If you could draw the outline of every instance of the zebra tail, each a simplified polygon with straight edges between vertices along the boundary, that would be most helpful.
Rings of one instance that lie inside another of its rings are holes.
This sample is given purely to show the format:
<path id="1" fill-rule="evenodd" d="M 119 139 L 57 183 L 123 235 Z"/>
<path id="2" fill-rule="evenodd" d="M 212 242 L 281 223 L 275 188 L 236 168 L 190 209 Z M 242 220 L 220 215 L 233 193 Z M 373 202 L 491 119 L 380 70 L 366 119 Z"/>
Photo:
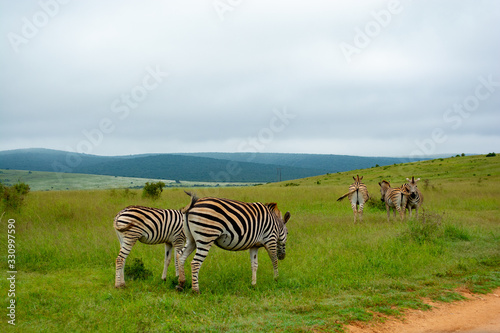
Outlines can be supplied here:
<path id="1" fill-rule="evenodd" d="M 352 190 L 354 191 L 351 191 L 343 195 L 337 199 L 337 201 L 341 201 L 342 200 L 349 195 L 355 192 L 357 190 Z"/>
<path id="2" fill-rule="evenodd" d="M 191 197 L 191 200 L 189 204 L 181 210 L 182 215 L 183 214 L 187 214 L 188 212 L 194 205 L 199 199 L 194 193 L 185 191 L 185 193 Z"/>

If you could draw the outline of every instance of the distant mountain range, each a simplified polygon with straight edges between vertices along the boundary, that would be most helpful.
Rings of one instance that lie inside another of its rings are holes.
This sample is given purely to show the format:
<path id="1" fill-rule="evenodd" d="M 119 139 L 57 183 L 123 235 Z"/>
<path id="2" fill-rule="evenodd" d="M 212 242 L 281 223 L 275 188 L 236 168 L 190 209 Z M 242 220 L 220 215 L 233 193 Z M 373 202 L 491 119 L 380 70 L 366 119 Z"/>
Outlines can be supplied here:
<path id="1" fill-rule="evenodd" d="M 194 153 L 172 154 L 147 154 L 124 156 L 102 156 L 82 154 L 46 149 L 34 148 L 4 151 L 0 151 L 0 169 L 61 172 L 162 179 L 185 181 L 216 182 L 269 182 L 282 181 L 351 170 L 418 161 L 424 159 L 416 159 L 388 157 L 365 157 L 342 155 L 302 154 L 270 153 Z"/>

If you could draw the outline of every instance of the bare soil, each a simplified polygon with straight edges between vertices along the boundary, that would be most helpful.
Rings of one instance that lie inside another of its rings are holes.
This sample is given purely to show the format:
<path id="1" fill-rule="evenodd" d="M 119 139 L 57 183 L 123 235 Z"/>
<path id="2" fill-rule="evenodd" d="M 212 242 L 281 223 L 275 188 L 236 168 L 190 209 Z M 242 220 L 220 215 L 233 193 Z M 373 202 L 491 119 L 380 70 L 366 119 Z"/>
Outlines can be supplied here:
<path id="1" fill-rule="evenodd" d="M 483 295 L 475 294 L 465 291 L 458 291 L 468 299 L 450 303 L 437 303 L 427 300 L 425 302 L 433 307 L 430 311 L 414 310 L 407 311 L 402 319 L 390 318 L 382 323 L 357 323 L 347 326 L 346 331 L 352 333 L 449 333 L 453 332 L 466 333 L 500 333 L 500 287 L 489 294 Z"/>

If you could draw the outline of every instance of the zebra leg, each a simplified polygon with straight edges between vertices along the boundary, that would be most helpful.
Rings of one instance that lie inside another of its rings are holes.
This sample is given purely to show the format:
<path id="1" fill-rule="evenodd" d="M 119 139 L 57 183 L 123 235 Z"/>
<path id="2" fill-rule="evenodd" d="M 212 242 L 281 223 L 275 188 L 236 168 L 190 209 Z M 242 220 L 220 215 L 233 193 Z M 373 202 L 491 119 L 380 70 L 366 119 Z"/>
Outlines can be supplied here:
<path id="1" fill-rule="evenodd" d="M 387 219 L 388 223 L 390 220 L 390 208 L 388 204 L 386 203 Z"/>
<path id="2" fill-rule="evenodd" d="M 182 291 L 184 287 L 185 281 L 185 262 L 188 256 L 193 252 L 196 247 L 193 239 L 188 238 L 186 246 L 183 248 L 182 253 L 178 253 L 179 258 L 178 262 L 179 272 L 178 286 L 177 284 L 176 288 L 178 291 Z"/>
<path id="3" fill-rule="evenodd" d="M 172 254 L 172 244 L 168 243 L 165 243 L 165 250 L 164 269 L 162 275 L 162 280 L 164 280 L 165 282 L 167 275 L 167 271 L 169 264 L 171 260 Z"/>
<path id="4" fill-rule="evenodd" d="M 130 253 L 131 249 L 137 241 L 138 237 L 128 239 L 121 234 L 117 231 L 118 236 L 121 246 L 116 262 L 115 286 L 117 288 L 125 287 L 124 270 L 126 259 Z"/>
<path id="5" fill-rule="evenodd" d="M 191 263 L 192 279 L 192 290 L 196 293 L 200 294 L 198 278 L 200 269 L 203 263 L 207 256 L 209 251 L 215 240 L 211 240 L 204 244 L 197 243 L 196 252 L 193 259 Z"/>
<path id="6" fill-rule="evenodd" d="M 410 206 L 408 206 L 409 216 L 410 220 L 412 216 L 412 207 Z"/>
<path id="7" fill-rule="evenodd" d="M 399 206 L 394 207 L 397 209 L 400 216 L 401 221 L 405 220 L 404 219 L 404 217 L 403 212 Z M 394 212 L 394 216 L 396 216 L 395 213 L 396 213 L 396 209 Z M 406 211 L 405 209 L 404 211 Z"/>
<path id="8" fill-rule="evenodd" d="M 175 273 L 178 278 L 179 275 L 179 259 L 182 254 L 182 252 L 184 245 L 184 240 L 182 239 L 178 239 L 173 242 L 173 245 L 175 253 L 174 257 L 175 269 Z"/>
<path id="9" fill-rule="evenodd" d="M 354 217 L 354 223 L 356 223 L 357 219 L 357 207 L 355 198 L 354 197 L 354 195 L 351 199 L 355 199 L 354 200 L 351 201 L 351 207 L 353 211 Z"/>
<path id="10" fill-rule="evenodd" d="M 360 222 L 362 222 L 363 216 L 363 211 L 364 203 L 360 203 L 359 208 L 359 209 L 358 213 Z"/>
<path id="11" fill-rule="evenodd" d="M 265 247 L 268 253 L 273 265 L 274 274 L 274 278 L 275 280 L 277 279 L 279 275 L 278 270 L 278 264 L 277 249 L 276 244 L 266 245 Z"/>
<path id="12" fill-rule="evenodd" d="M 258 261 L 258 248 L 256 247 L 254 248 L 250 248 L 250 254 L 252 273 L 252 286 L 255 286 L 257 281 L 257 277 Z"/>

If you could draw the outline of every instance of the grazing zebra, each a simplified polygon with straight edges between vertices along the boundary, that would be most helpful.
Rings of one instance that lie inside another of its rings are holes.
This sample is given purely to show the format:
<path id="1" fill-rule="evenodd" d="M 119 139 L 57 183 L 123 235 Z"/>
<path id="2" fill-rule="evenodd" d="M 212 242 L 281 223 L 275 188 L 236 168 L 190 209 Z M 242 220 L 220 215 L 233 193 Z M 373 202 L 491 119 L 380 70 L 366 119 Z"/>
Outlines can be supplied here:
<path id="1" fill-rule="evenodd" d="M 421 179 L 420 178 L 414 179 L 414 176 L 412 176 L 412 179 L 407 178 L 405 179 L 409 182 L 404 184 L 400 187 L 410 194 L 407 201 L 407 207 L 409 211 L 410 217 L 411 219 L 412 213 L 412 209 L 414 208 L 416 212 L 416 216 L 418 219 L 418 210 L 423 203 L 423 195 L 420 191 L 417 186 L 417 182 Z"/>
<path id="2" fill-rule="evenodd" d="M 390 221 L 390 207 L 394 207 L 394 218 L 396 215 L 396 209 L 400 216 L 401 220 L 403 220 L 406 209 L 407 198 L 409 194 L 406 190 L 399 188 L 390 188 L 390 182 L 384 180 L 378 183 L 380 185 L 381 197 L 381 201 L 385 202 L 387 213 L 387 220 Z"/>
<path id="3" fill-rule="evenodd" d="M 146 244 L 165 244 L 165 253 L 164 268 L 161 279 L 166 280 L 167 269 L 171 260 L 172 252 L 171 250 L 173 246 L 176 252 L 175 261 L 176 276 L 178 276 L 178 258 L 185 242 L 185 236 L 183 228 L 183 216 L 180 210 L 168 210 L 138 206 L 129 206 L 118 213 L 114 220 L 114 225 L 120 244 L 120 250 L 116 262 L 115 288 L 125 287 L 124 274 L 124 268 L 126 259 L 137 240 Z"/>
<path id="4" fill-rule="evenodd" d="M 349 192 L 343 195 L 336 200 L 341 201 L 347 196 L 349 200 L 354 214 L 354 223 L 356 223 L 358 214 L 358 210 L 357 208 L 359 204 L 359 218 L 361 222 L 362 220 L 364 203 L 368 201 L 369 197 L 368 191 L 366 185 L 361 182 L 363 176 L 360 178 L 358 174 L 357 177 L 353 177 L 355 182 L 349 186 Z"/>
<path id="5" fill-rule="evenodd" d="M 194 257 L 191 263 L 192 275 L 192 291 L 199 293 L 198 275 L 201 265 L 206 258 L 211 247 L 214 244 L 223 249 L 233 251 L 249 250 L 252 270 L 252 285 L 256 285 L 256 276 L 258 265 L 258 249 L 263 246 L 270 256 L 274 270 L 274 277 L 278 278 L 278 261 L 285 258 L 285 247 L 288 232 L 286 225 L 290 217 L 289 211 L 283 217 L 276 204 L 248 203 L 232 200 L 209 197 L 200 199 L 191 193 L 185 192 L 192 197 L 190 204 L 183 209 L 184 217 L 184 229 L 186 234 L 187 242 L 179 259 L 179 281 L 178 290 L 183 290 L 185 281 L 184 264 L 188 256 L 196 249 Z"/>

